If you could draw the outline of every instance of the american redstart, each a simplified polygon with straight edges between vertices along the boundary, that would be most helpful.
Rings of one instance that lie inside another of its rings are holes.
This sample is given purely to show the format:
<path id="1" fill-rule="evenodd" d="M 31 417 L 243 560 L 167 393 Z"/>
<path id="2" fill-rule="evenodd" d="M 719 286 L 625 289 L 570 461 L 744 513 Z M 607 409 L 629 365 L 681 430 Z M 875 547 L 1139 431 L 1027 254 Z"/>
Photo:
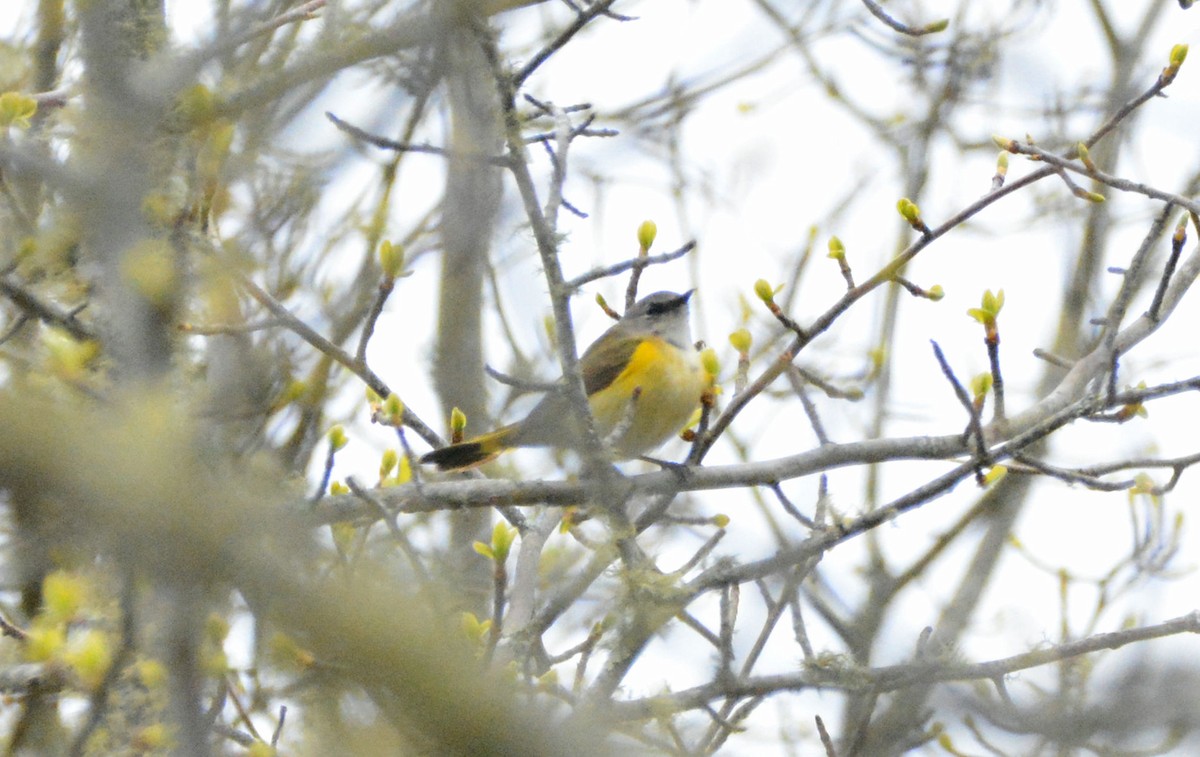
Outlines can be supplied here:
<path id="1" fill-rule="evenodd" d="M 655 448 L 680 431 L 699 404 L 710 382 L 690 338 L 688 301 L 693 291 L 680 294 L 662 291 L 647 296 L 637 302 L 583 353 L 579 363 L 585 390 L 598 435 L 609 442 L 621 460 L 640 456 Z M 442 470 L 457 470 L 481 464 L 511 448 L 545 446 L 571 447 L 579 445 L 580 433 L 573 427 L 571 410 L 567 398 L 560 390 L 548 393 L 523 420 L 470 440 L 435 450 L 423 456 L 419 462 L 435 464 Z"/>

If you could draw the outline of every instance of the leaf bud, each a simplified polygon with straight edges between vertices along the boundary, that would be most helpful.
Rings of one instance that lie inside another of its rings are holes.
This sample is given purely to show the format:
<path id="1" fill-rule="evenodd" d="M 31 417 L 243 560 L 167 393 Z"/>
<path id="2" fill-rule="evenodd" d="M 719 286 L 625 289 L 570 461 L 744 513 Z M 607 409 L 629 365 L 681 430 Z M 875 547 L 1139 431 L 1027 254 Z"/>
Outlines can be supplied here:
<path id="1" fill-rule="evenodd" d="M 646 220 L 641 223 L 637 230 L 637 237 L 641 251 L 648 251 L 654 243 L 657 232 L 656 224 L 651 220 Z"/>
<path id="2" fill-rule="evenodd" d="M 729 340 L 732 346 L 741 354 L 746 354 L 750 351 L 752 344 L 752 336 L 747 329 L 743 328 L 730 333 Z"/>

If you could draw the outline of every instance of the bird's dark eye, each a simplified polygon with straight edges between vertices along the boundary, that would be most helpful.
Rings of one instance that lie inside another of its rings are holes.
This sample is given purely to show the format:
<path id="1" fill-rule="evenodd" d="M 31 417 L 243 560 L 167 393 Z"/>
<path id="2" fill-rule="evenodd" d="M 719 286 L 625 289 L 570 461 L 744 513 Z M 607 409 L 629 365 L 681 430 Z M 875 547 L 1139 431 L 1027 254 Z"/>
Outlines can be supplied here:
<path id="1" fill-rule="evenodd" d="M 646 303 L 646 314 L 654 316 L 669 313 L 679 309 L 686 302 L 686 298 L 677 296 L 660 297 Z"/>

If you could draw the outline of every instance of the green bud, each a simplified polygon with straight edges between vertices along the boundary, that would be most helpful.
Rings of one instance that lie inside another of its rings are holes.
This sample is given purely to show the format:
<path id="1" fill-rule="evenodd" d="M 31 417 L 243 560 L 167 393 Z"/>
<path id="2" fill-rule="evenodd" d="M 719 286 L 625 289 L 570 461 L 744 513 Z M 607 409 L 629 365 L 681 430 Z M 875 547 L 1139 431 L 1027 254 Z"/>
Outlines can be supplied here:
<path id="1" fill-rule="evenodd" d="M 1171 48 L 1169 59 L 1170 65 L 1176 68 L 1180 67 L 1185 60 L 1188 52 L 1188 45 L 1184 44 L 1176 44 Z"/>
<path id="2" fill-rule="evenodd" d="M 651 220 L 646 220 L 637 228 L 637 237 L 640 247 L 644 251 L 648 251 L 655 241 L 657 230 L 656 224 Z"/>
<path id="3" fill-rule="evenodd" d="M 758 279 L 754 285 L 754 292 L 759 299 L 768 304 L 772 302 L 776 292 L 769 283 L 764 279 Z"/>
<path id="4" fill-rule="evenodd" d="M 1086 144 L 1082 142 L 1078 142 L 1076 147 L 1076 151 L 1079 159 L 1089 171 L 1096 171 L 1096 166 L 1090 156 L 1090 152 Z"/>
<path id="5" fill-rule="evenodd" d="M 78 341 L 67 332 L 55 326 L 42 331 L 41 338 L 47 352 L 48 364 L 54 374 L 69 381 L 80 380 L 90 365 L 100 354 L 100 344 L 94 341 Z"/>
<path id="6" fill-rule="evenodd" d="M 388 420 L 394 425 L 398 425 L 402 420 L 405 409 L 404 402 L 394 393 L 389 395 L 384 404 L 384 411 Z"/>
<path id="7" fill-rule="evenodd" d="M 828 243 L 828 257 L 837 260 L 843 260 L 845 257 L 845 247 L 841 240 L 836 236 L 832 236 Z"/>
<path id="8" fill-rule="evenodd" d="M 981 300 L 980 308 L 972 308 L 967 311 L 968 315 L 987 328 L 991 329 L 995 327 L 996 319 L 1004 304 L 1004 293 L 1002 289 L 994 293 L 990 290 L 986 290 Z"/>
<path id="9" fill-rule="evenodd" d="M 46 575 L 42 583 L 43 608 L 42 612 L 47 620 L 57 623 L 64 623 L 75 620 L 87 596 L 87 588 L 85 583 L 77 574 L 61 570 L 57 570 Z"/>
<path id="10" fill-rule="evenodd" d="M 982 299 L 982 304 L 985 310 L 993 315 L 998 315 L 1004 304 L 1005 298 L 1003 289 L 999 289 L 994 295 L 991 290 L 986 290 Z"/>
<path id="11" fill-rule="evenodd" d="M 402 272 L 405 261 L 405 253 L 402 245 L 394 244 L 390 241 L 385 240 L 380 245 L 378 253 L 380 264 L 385 276 L 391 279 L 399 277 Z"/>
<path id="12" fill-rule="evenodd" d="M 331 535 L 335 546 L 340 554 L 344 555 L 348 554 L 353 547 L 357 534 L 354 524 L 343 521 L 331 524 Z"/>
<path id="13" fill-rule="evenodd" d="M 412 479 L 412 469 L 409 457 L 400 457 L 396 475 L 391 481 L 397 485 L 409 483 Z"/>
<path id="14" fill-rule="evenodd" d="M 204 623 L 205 637 L 214 644 L 220 644 L 224 642 L 230 631 L 230 625 L 228 620 L 221 614 L 214 612 L 208 615 Z"/>
<path id="15" fill-rule="evenodd" d="M 212 91 L 203 84 L 196 84 L 180 93 L 174 109 L 181 119 L 184 127 L 189 129 L 212 120 L 216 112 L 216 99 Z"/>
<path id="16" fill-rule="evenodd" d="M 752 345 L 752 336 L 748 330 L 743 328 L 730 333 L 729 340 L 732 346 L 741 354 L 748 354 Z"/>
<path id="17" fill-rule="evenodd" d="M 300 379 L 293 379 L 288 382 L 280 396 L 280 404 L 284 405 L 289 404 L 299 399 L 305 395 L 308 390 L 308 386 L 306 382 Z"/>
<path id="18" fill-rule="evenodd" d="M 136 244 L 125 252 L 120 261 L 119 268 L 125 280 L 140 294 L 155 305 L 164 305 L 170 302 L 179 285 L 181 276 L 177 265 L 174 250 L 164 241 L 147 239 Z"/>
<path id="19" fill-rule="evenodd" d="M 381 480 L 389 476 L 396 467 L 399 461 L 399 455 L 397 449 L 389 448 L 382 454 L 379 472 L 379 476 Z"/>
<path id="20" fill-rule="evenodd" d="M 461 433 L 465 430 L 467 423 L 467 417 L 463 411 L 458 407 L 454 407 L 451 412 L 450 425 L 452 432 Z"/>
<path id="21" fill-rule="evenodd" d="M 86 689 L 95 690 L 102 684 L 111 665 L 115 643 L 106 633 L 96 629 L 85 631 L 82 638 L 73 638 L 64 656 L 64 661 L 75 676 Z"/>
<path id="22" fill-rule="evenodd" d="M 606 315 L 616 320 L 620 320 L 620 315 L 610 307 L 603 295 L 598 293 L 595 298 L 597 304 Z M 549 334 L 553 339 L 553 330 Z"/>
<path id="23" fill-rule="evenodd" d="M 37 101 L 33 98 L 17 92 L 6 92 L 0 95 L 0 128 L 6 128 L 12 126 L 24 129 L 30 127 L 30 119 L 35 115 L 37 108 Z"/>
<path id="24" fill-rule="evenodd" d="M 464 635 L 469 639 L 473 641 L 480 641 L 489 631 L 492 624 L 491 620 L 486 620 L 480 621 L 472 612 L 462 612 L 460 619 L 460 627 Z"/>
<path id="25" fill-rule="evenodd" d="M 920 219 L 920 210 L 917 205 L 907 198 L 901 198 L 897 203 L 897 210 L 904 219 L 911 224 L 917 223 Z"/>
<path id="26" fill-rule="evenodd" d="M 499 563 L 505 562 L 509 554 L 512 545 L 518 533 L 517 528 L 507 525 L 504 521 L 500 521 L 495 524 L 492 534 L 491 546 L 495 561 Z"/>
<path id="27" fill-rule="evenodd" d="M 214 182 L 218 180 L 222 169 L 229 155 L 236 130 L 232 123 L 222 123 L 218 126 L 214 125 L 209 131 L 209 135 L 196 156 L 196 164 L 197 170 L 205 182 Z"/>
<path id="28" fill-rule="evenodd" d="M 60 657 L 66 647 L 66 632 L 65 625 L 58 624 L 50 625 L 37 624 L 30 628 L 26 637 L 22 650 L 24 658 L 30 662 L 46 662 Z"/>
<path id="29" fill-rule="evenodd" d="M 993 383 L 993 377 L 990 372 L 986 372 L 975 375 L 970 381 L 970 388 L 973 396 L 978 399 L 986 395 L 991 390 Z"/>
<path id="30" fill-rule="evenodd" d="M 348 438 L 343 426 L 339 424 L 332 427 L 327 434 L 328 440 L 333 451 L 338 451 L 345 447 L 348 442 Z"/>
<path id="31" fill-rule="evenodd" d="M 151 659 L 141 659 L 131 666 L 139 682 L 148 689 L 154 690 L 159 689 L 167 682 L 168 674 L 165 666 L 157 660 Z"/>
<path id="32" fill-rule="evenodd" d="M 883 346 L 879 346 L 868 351 L 868 355 L 873 371 L 877 371 L 881 369 L 885 362 L 888 356 L 887 349 Z"/>
<path id="33" fill-rule="evenodd" d="M 261 741 L 253 741 L 247 748 L 245 753 L 246 757 L 279 757 L 277 750 L 269 743 Z"/>

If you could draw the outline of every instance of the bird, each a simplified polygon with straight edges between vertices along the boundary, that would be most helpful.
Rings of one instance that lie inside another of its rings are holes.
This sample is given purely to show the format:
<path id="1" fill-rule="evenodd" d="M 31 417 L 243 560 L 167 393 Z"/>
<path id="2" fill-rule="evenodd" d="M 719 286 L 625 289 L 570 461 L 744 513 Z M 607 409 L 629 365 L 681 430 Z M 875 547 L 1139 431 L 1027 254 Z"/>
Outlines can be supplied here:
<path id="1" fill-rule="evenodd" d="M 630 459 L 645 455 L 678 433 L 692 416 L 712 384 L 692 342 L 689 321 L 689 300 L 695 289 L 680 293 L 661 291 L 642 297 L 583 353 L 579 363 L 585 391 L 598 435 L 609 444 L 617 459 Z M 509 449 L 520 447 L 579 447 L 581 435 L 575 427 L 569 401 L 561 387 L 546 394 L 525 419 L 477 437 L 430 451 L 419 459 L 422 464 L 431 464 L 444 471 L 464 470 L 488 462 Z"/>

